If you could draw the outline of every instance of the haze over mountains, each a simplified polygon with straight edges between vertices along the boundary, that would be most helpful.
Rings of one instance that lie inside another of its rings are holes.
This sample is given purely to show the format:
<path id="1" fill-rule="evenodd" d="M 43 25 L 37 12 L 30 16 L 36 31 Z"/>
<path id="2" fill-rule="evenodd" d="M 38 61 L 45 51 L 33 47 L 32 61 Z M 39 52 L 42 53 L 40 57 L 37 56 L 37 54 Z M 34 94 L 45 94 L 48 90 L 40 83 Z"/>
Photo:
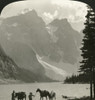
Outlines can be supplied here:
<path id="1" fill-rule="evenodd" d="M 42 74 L 38 73 L 37 74 L 31 71 L 27 70 L 23 68 L 21 68 L 7 55 L 6 54 L 3 49 L 1 45 L 0 46 L 0 84 L 3 83 L 1 84 L 6 83 L 17 83 L 30 82 L 34 82 L 39 81 L 37 82 L 49 81 L 53 81 L 51 79 L 43 75 L 44 72 L 44 68 L 42 72 L 43 72 Z"/>
<path id="2" fill-rule="evenodd" d="M 4 19 L 2 21 L 0 28 L 0 41 L 4 49 L 4 50 L 13 60 L 20 68 L 23 68 L 32 72 L 36 75 L 40 75 L 43 81 L 49 80 L 51 79 L 48 79 L 51 78 L 54 80 L 61 80 L 69 73 L 74 73 L 74 71 L 76 71 L 77 66 L 75 67 L 76 64 L 79 58 L 80 53 L 79 49 L 82 37 L 81 36 L 78 32 L 73 29 L 67 19 L 57 19 L 53 20 L 50 24 L 46 25 L 42 18 L 38 16 L 35 10 L 33 10 L 26 13 L 16 16 Z M 47 76 L 50 77 L 48 78 L 47 78 Z"/>

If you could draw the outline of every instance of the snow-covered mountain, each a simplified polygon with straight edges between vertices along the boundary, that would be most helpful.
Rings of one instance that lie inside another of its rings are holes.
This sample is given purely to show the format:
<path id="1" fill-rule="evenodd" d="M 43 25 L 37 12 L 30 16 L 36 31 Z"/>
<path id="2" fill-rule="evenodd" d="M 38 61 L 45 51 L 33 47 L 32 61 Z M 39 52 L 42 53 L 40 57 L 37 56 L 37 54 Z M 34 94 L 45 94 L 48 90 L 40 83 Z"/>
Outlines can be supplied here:
<path id="1" fill-rule="evenodd" d="M 72 74 L 74 70 L 75 69 L 77 68 L 72 67 L 72 72 L 69 66 L 76 66 L 77 61 L 79 57 L 79 52 L 80 54 L 79 48 L 81 40 L 81 36 L 78 32 L 74 30 L 66 19 L 61 19 L 63 20 L 56 19 L 50 23 L 51 24 L 46 25 L 42 18 L 38 16 L 35 10 L 33 10 L 20 15 L 4 19 L 3 20 L 0 27 L 0 41 L 5 51 L 16 63 L 19 67 L 24 68 L 33 72 L 37 74 L 37 73 L 41 75 L 46 75 L 51 78 L 54 79 L 58 79 L 62 80 L 62 78 L 66 76 L 71 71 Z M 37 56 L 38 54 L 39 58 L 41 57 L 42 59 L 38 59 Z M 60 65 L 60 61 L 62 65 L 61 66 L 57 66 Z M 67 66 L 67 68 L 63 67 L 66 66 Z M 62 73 L 64 74 L 59 74 Z"/>

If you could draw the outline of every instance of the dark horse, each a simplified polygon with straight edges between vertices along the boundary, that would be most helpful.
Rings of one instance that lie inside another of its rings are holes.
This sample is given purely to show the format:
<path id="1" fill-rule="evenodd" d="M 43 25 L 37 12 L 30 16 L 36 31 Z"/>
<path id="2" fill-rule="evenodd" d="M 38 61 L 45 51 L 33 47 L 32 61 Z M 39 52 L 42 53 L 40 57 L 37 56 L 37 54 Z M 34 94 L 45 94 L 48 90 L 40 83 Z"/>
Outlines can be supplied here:
<path id="1" fill-rule="evenodd" d="M 49 92 L 49 100 L 51 100 L 55 99 L 56 100 L 56 93 L 52 91 L 51 92 L 50 94 Z"/>
<path id="2" fill-rule="evenodd" d="M 42 99 L 43 100 L 43 96 L 44 98 L 45 96 L 46 100 L 48 99 L 46 98 L 49 97 L 49 92 L 46 90 L 42 90 L 38 89 L 35 91 L 40 93 L 40 100 Z"/>
<path id="3" fill-rule="evenodd" d="M 19 93 L 15 93 L 15 98 L 18 98 L 16 99 L 21 100 L 25 99 L 26 100 L 26 93 L 24 92 L 17 92 Z"/>

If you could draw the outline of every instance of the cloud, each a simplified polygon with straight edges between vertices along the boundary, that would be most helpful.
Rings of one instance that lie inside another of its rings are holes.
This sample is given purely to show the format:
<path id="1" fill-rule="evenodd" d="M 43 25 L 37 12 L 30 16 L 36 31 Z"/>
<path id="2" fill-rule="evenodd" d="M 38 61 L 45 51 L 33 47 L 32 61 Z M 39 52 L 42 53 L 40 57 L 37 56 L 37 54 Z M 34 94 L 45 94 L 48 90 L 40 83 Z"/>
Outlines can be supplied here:
<path id="1" fill-rule="evenodd" d="M 58 11 L 56 9 L 52 15 L 50 12 L 44 12 L 43 15 L 44 16 L 46 21 L 49 22 L 54 19 L 58 16 Z"/>
<path id="2" fill-rule="evenodd" d="M 67 0 L 51 0 L 51 4 L 61 6 L 59 7 L 64 7 L 75 8 L 75 9 L 79 7 L 85 7 L 86 4 L 79 2 Z"/>
<path id="3" fill-rule="evenodd" d="M 59 13 L 59 17 L 60 19 L 65 18 L 66 18 L 70 21 L 72 22 L 76 22 L 85 20 L 85 16 L 87 12 L 87 9 L 86 4 L 80 3 L 81 2 L 77 2 L 71 1 L 73 2 L 66 0 L 52 0 L 51 4 L 52 2 L 52 5 L 55 5 L 56 6 Z"/>
<path id="4" fill-rule="evenodd" d="M 26 8 L 20 12 L 20 14 L 24 14 L 33 10 L 29 8 Z"/>
<path id="5" fill-rule="evenodd" d="M 68 19 L 72 21 L 84 20 L 84 18 L 86 11 L 86 5 L 82 3 L 74 2 L 76 1 L 62 0 L 39 0 L 41 1 L 37 0 L 27 0 L 29 1 L 24 2 L 26 1 L 11 4 L 4 9 L 3 14 L 2 16 L 7 17 L 5 16 L 10 16 L 15 15 L 19 13 L 22 13 L 20 12 L 24 9 L 28 9 L 26 8 L 30 9 L 34 9 L 38 10 L 40 14 L 42 13 L 45 18 L 46 16 L 45 20 L 48 21 L 52 20 L 57 17 L 60 18 L 70 18 Z M 70 16 L 72 16 L 76 17 L 72 20 L 72 17 Z M 15 13 L 14 11 L 15 8 Z M 21 12 L 24 13 L 26 12 Z"/>
<path id="6" fill-rule="evenodd" d="M 35 9 L 37 11 L 38 15 L 42 17 L 46 23 L 48 23 L 54 19 L 57 18 L 61 19 L 66 18 L 67 18 L 69 22 L 73 23 L 77 23 L 84 22 L 87 9 L 85 4 L 73 1 L 67 0 L 29 0 L 20 2 L 16 3 L 13 3 L 9 5 L 6 7 L 5 8 L 3 11 L 1 16 L 6 18 L 7 17 L 14 16 L 22 13 L 23 15 L 26 11 L 27 13 L 27 10 L 23 11 L 25 9 Z"/>
<path id="7" fill-rule="evenodd" d="M 50 19 L 53 19 L 53 15 L 49 13 L 45 12 L 44 11 L 44 16 Z"/>

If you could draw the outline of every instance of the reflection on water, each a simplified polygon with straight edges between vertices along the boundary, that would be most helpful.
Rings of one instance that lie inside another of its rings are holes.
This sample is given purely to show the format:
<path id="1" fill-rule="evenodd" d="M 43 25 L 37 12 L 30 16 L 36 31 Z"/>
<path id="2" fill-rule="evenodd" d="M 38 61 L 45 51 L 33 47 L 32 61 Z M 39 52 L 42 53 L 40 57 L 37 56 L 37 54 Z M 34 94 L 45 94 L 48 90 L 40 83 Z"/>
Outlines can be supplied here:
<path id="1" fill-rule="evenodd" d="M 76 97 L 89 96 L 90 92 L 89 94 L 90 90 L 89 92 L 89 84 L 70 84 L 54 83 L 33 83 L 29 84 L 16 84 L 4 85 L 0 85 L 0 100 L 11 100 L 11 94 L 14 89 L 16 92 L 22 91 L 26 92 L 27 96 L 29 93 L 29 92 L 33 92 L 34 95 L 36 93 L 36 89 L 39 88 L 44 90 L 44 89 L 49 91 L 53 91 L 52 90 L 56 92 L 57 98 L 57 100 L 66 100 L 62 98 L 62 95 L 73 97 Z M 35 97 L 34 96 L 33 100 L 39 100 L 39 93 L 37 93 Z M 28 100 L 28 96 L 27 99 Z"/>

